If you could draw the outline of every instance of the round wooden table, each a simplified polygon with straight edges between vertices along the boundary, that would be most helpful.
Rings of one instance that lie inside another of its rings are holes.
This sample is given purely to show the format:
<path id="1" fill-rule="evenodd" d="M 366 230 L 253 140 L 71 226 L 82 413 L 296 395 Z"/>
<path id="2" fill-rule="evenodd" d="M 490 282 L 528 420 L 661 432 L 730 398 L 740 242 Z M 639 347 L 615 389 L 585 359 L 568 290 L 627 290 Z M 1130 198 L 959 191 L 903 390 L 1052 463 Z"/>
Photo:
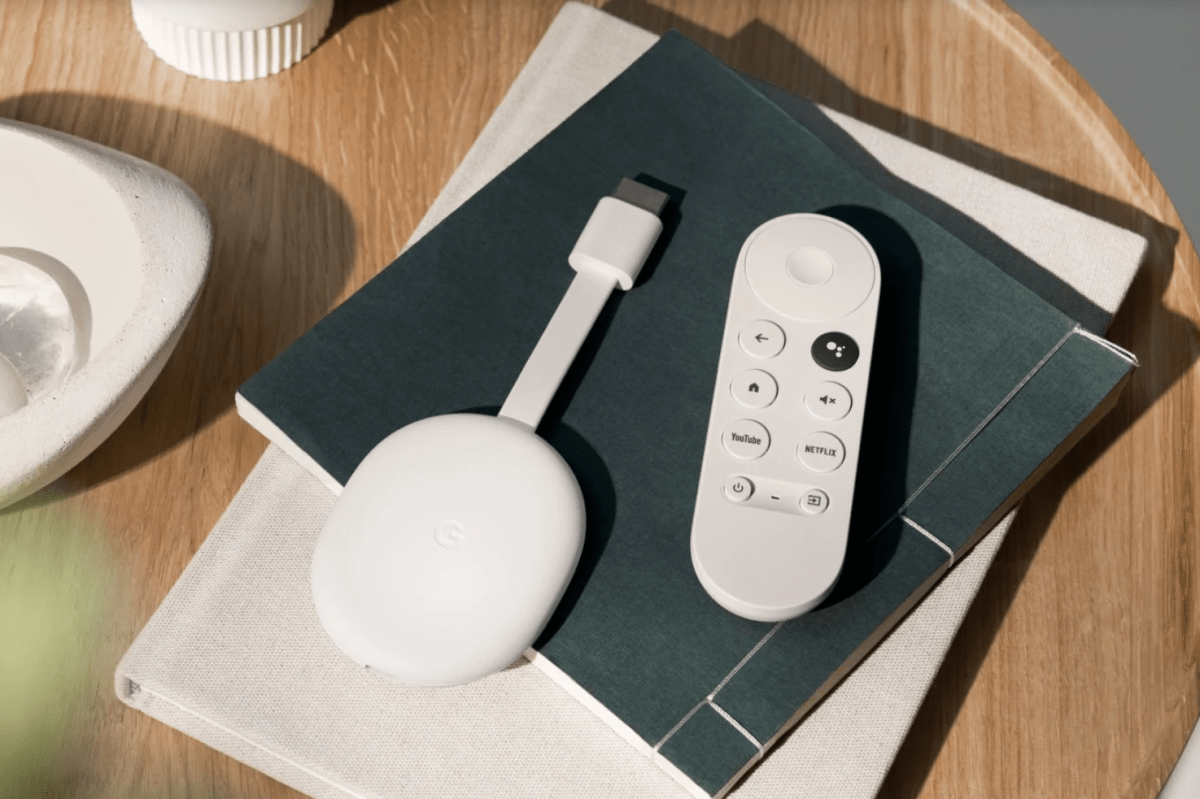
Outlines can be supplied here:
<path id="1" fill-rule="evenodd" d="M 111 686 L 115 664 L 196 551 L 265 447 L 264 439 L 236 417 L 232 399 L 238 385 L 395 257 L 500 100 L 561 5 L 560 0 L 338 1 L 330 32 L 312 56 L 284 74 L 252 83 L 224 84 L 189 78 L 158 61 L 140 41 L 125 0 L 0 4 L 0 115 L 79 135 L 161 165 L 192 185 L 212 213 L 216 236 L 212 273 L 191 324 L 159 380 L 125 423 L 87 460 L 50 488 L 0 514 L 0 748 L 19 739 L 25 755 L 0 760 L 57 797 L 203 796 L 296 797 L 294 791 L 119 703 Z M 1081 78 L 1030 26 L 996 0 L 737 2 L 613 0 L 605 10 L 656 32 L 676 27 L 733 66 L 1147 238 L 1150 252 L 1109 334 L 1142 362 L 1117 406 L 1027 498 L 884 784 L 887 797 L 1154 797 L 1198 717 L 1197 628 L 1192 577 L 1200 558 L 1195 534 L 1200 482 L 1197 376 L 1200 262 L 1173 206 L 1128 134 Z"/>

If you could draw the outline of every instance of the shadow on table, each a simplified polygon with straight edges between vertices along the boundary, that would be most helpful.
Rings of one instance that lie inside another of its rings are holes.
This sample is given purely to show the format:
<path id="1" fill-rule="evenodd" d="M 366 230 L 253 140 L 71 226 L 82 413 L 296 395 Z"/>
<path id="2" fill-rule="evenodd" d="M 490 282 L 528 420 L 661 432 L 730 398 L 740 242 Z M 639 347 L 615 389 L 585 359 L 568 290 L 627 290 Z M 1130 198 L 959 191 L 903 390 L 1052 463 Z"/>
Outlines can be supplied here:
<path id="1" fill-rule="evenodd" d="M 338 0 L 334 5 L 329 24 L 319 46 L 327 41 L 338 33 L 357 17 L 365 16 L 400 1 L 398 0 Z"/>
<path id="2" fill-rule="evenodd" d="M 141 402 L 111 436 L 64 479 L 15 505 L 14 509 L 41 504 L 72 491 L 106 481 L 166 451 L 195 434 L 231 408 L 236 391 L 244 381 L 321 318 L 343 289 L 353 263 L 356 231 L 348 208 L 338 193 L 313 171 L 268 146 L 219 124 L 170 109 L 112 98 L 66 94 L 32 94 L 0 101 L 0 116 L 72 134 L 154 163 L 176 174 L 201 197 L 213 221 L 214 249 L 209 276 L 190 321 L 164 369 Z M 298 235 L 300 230 L 321 231 L 315 248 L 312 235 Z"/>
<path id="3" fill-rule="evenodd" d="M 1067 489 L 1119 437 L 1192 366 L 1200 349 L 1200 336 L 1193 322 L 1163 306 L 1162 298 L 1172 275 L 1178 232 L 1132 206 L 924 122 L 855 92 L 814 58 L 764 23 L 755 20 L 730 37 L 708 30 L 641 0 L 610 0 L 604 11 L 658 34 L 674 28 L 703 46 L 764 90 L 761 80 L 870 124 L 991 175 L 1145 237 L 1150 245 L 1122 306 L 1114 317 L 970 218 L 935 197 L 895 178 L 839 127 L 801 99 L 790 110 L 841 155 L 873 179 L 939 223 L 1072 318 L 1136 354 L 1169 351 L 1179 353 L 1175 360 L 1156 359 L 1154 367 L 1137 370 L 1116 407 L 1034 488 L 1001 547 L 911 727 L 921 733 L 907 736 L 881 789 L 881 795 L 900 798 L 918 795 L 924 784 Z"/>

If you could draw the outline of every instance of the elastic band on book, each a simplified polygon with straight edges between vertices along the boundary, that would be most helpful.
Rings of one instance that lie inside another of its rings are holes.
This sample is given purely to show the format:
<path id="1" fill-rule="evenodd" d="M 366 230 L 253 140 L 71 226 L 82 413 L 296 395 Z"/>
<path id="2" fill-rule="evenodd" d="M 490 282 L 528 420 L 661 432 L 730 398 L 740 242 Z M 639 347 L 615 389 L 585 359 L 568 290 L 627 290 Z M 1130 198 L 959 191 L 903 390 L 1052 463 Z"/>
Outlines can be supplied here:
<path id="1" fill-rule="evenodd" d="M 763 744 L 744 727 L 739 723 L 726 711 L 714 702 L 709 699 L 708 704 L 732 726 L 757 748 L 760 757 L 764 750 Z"/>
<path id="2" fill-rule="evenodd" d="M 785 622 L 781 621 L 775 624 L 717 685 L 708 695 L 706 698 L 711 701 L 716 695 L 769 640 L 782 626 Z"/>
<path id="3" fill-rule="evenodd" d="M 659 752 L 664 744 L 696 714 L 709 700 L 706 698 L 697 704 L 652 747 L 655 753 Z"/>
<path id="4" fill-rule="evenodd" d="M 781 621 L 775 624 L 717 685 L 708 695 L 695 706 L 653 746 L 655 753 L 697 712 L 706 704 L 710 705 L 737 729 L 750 740 L 762 751 L 762 745 L 743 727 L 726 712 L 715 704 L 713 700 L 716 695 L 768 641 L 785 623 Z"/>
<path id="5" fill-rule="evenodd" d="M 976 427 L 922 483 L 913 493 L 908 496 L 898 509 L 879 526 L 859 547 L 856 552 L 861 551 L 869 545 L 881 532 L 898 519 L 906 521 L 943 548 L 953 553 L 948 546 L 930 533 L 904 516 L 904 512 L 915 500 L 987 426 L 1007 405 L 1019 392 L 1066 343 L 1072 336 L 1078 334 L 1103 343 L 1108 343 L 1083 329 L 1078 323 L 1066 333 L 1030 370 L 983 419 Z M 1124 352 L 1113 345 L 1114 350 Z"/>
<path id="6" fill-rule="evenodd" d="M 945 551 L 948 555 L 950 559 L 948 567 L 953 566 L 955 558 L 954 553 L 948 545 L 922 526 L 907 516 L 901 515 L 901 520 L 916 530 Z"/>
<path id="7" fill-rule="evenodd" d="M 987 426 L 1022 389 L 1080 328 L 1077 324 L 1063 336 L 1005 396 L 964 439 L 950 454 L 905 501 L 897 513 L 902 513 L 953 461 Z"/>
<path id="8" fill-rule="evenodd" d="M 1082 328 L 1077 328 L 1078 334 L 1098 344 L 1116 354 L 1136 366 L 1141 365 L 1136 355 L 1129 351 L 1093 332 Z"/>
<path id="9" fill-rule="evenodd" d="M 653 746 L 653 753 L 659 753 L 664 744 L 690 720 L 698 711 L 706 705 L 710 707 L 716 712 L 744 737 L 755 746 L 760 757 L 766 749 L 763 744 L 725 710 L 715 703 L 710 695 L 696 705 Z"/>

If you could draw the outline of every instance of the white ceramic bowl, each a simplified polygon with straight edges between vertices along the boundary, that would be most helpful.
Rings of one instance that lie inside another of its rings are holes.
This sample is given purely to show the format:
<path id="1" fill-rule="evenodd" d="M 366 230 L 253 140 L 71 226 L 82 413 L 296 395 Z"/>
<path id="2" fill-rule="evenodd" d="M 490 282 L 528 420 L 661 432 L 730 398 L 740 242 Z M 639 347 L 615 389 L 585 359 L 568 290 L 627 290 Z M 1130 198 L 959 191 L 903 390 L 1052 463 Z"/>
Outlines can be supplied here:
<path id="1" fill-rule="evenodd" d="M 202 201 L 179 178 L 147 162 L 68 135 L 9 120 L 0 120 L 0 253 L 45 267 L 69 298 L 80 340 L 73 369 L 66 379 L 21 409 L 0 418 L 0 508 L 27 496 L 70 470 L 108 437 L 139 402 L 162 369 L 188 321 L 208 271 L 212 247 L 212 225 Z"/>

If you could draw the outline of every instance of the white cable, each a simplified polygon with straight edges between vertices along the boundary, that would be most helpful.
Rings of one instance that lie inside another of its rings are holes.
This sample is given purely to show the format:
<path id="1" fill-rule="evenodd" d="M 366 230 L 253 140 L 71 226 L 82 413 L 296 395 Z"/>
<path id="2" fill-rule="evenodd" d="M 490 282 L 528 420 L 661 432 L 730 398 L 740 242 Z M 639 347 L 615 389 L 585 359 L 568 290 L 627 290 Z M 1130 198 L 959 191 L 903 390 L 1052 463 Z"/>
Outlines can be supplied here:
<path id="1" fill-rule="evenodd" d="M 580 236 L 568 260 L 577 273 L 513 386 L 498 415 L 536 429 L 574 359 L 613 290 L 618 285 L 624 290 L 631 288 L 664 227 L 659 217 L 668 195 L 624 177 L 611 197 L 601 199 Z"/>
<path id="2" fill-rule="evenodd" d="M 498 414 L 536 428 L 595 321 L 617 283 L 613 277 L 589 269 L 577 273 L 521 372 Z"/>

